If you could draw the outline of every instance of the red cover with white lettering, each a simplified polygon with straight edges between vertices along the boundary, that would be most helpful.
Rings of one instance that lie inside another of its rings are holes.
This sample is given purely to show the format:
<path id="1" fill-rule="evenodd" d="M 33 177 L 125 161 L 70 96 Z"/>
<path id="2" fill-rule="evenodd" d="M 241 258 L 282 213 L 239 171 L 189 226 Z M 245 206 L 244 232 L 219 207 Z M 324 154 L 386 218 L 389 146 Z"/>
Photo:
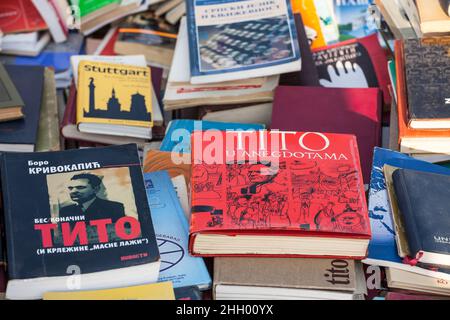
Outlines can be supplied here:
<path id="1" fill-rule="evenodd" d="M 202 233 L 229 235 L 241 234 L 269 236 L 305 236 L 310 237 L 370 239 L 371 234 L 357 144 L 355 136 L 344 134 L 329 134 L 310 132 L 253 131 L 225 132 L 209 131 L 195 131 L 192 135 L 191 219 L 189 248 L 192 255 L 196 255 L 192 248 L 197 234 Z"/>
<path id="2" fill-rule="evenodd" d="M 47 25 L 35 7 L 31 0 L 0 0 L 0 29 L 5 34 L 23 32 L 30 32 L 47 29 Z"/>

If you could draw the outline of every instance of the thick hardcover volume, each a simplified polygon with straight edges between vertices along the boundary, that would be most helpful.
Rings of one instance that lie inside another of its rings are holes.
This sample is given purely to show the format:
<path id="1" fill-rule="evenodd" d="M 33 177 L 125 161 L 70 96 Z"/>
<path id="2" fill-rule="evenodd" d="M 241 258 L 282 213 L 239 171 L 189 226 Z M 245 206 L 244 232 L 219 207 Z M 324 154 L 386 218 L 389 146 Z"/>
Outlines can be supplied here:
<path id="1" fill-rule="evenodd" d="M 1 170 L 5 209 L 8 268 L 10 280 L 62 276 L 67 276 L 68 267 L 75 265 L 85 274 L 141 265 L 158 261 L 159 254 L 147 199 L 136 144 L 109 147 L 52 152 L 12 154 L 8 153 L 3 154 Z"/>
<path id="2" fill-rule="evenodd" d="M 44 83 L 44 74 L 45 68 L 38 66 L 27 66 L 5 65 L 5 68 L 18 91 L 24 102 L 23 112 L 25 118 L 6 122 L 0 124 L 0 142 L 7 144 L 25 144 L 34 145 L 37 138 L 40 114 L 43 91 Z"/>
<path id="3" fill-rule="evenodd" d="M 191 286 L 195 286 L 202 290 L 208 289 L 211 285 L 212 281 L 205 264 L 202 258 L 189 256 L 188 252 L 188 241 L 189 225 L 180 204 L 170 178 L 166 171 L 151 172 L 144 175 L 148 200 L 152 213 L 159 250 L 161 257 L 161 267 L 158 281 L 171 281 L 174 288 Z"/>
<path id="4" fill-rule="evenodd" d="M 283 73 L 300 70 L 300 55 L 295 24 L 289 0 L 276 0 L 272 1 L 258 0 L 227 0 L 223 1 L 215 0 L 187 0 L 187 15 L 192 83 L 211 82 L 205 76 L 219 75 L 223 81 L 232 80 Z M 236 73 L 244 71 L 240 76 Z M 287 64 L 292 64 L 287 68 Z M 266 67 L 266 71 L 261 70 Z"/>
<path id="5" fill-rule="evenodd" d="M 393 177 L 394 186 L 398 201 L 399 207 L 404 217 L 406 233 L 410 249 L 411 257 L 420 259 L 419 253 L 424 251 L 433 253 L 450 254 L 450 242 L 448 236 L 448 231 L 450 228 L 450 222 L 448 210 L 450 203 L 448 193 L 450 189 L 450 177 L 446 175 L 405 169 L 399 169 L 394 172 Z"/>
<path id="6" fill-rule="evenodd" d="M 450 101 L 450 77 L 448 73 L 450 69 L 450 36 L 448 37 L 441 37 L 405 40 L 403 48 L 409 112 L 410 121 L 417 120 L 450 119 L 450 113 L 449 109 Z"/>
<path id="7" fill-rule="evenodd" d="M 128 65 L 121 65 L 97 62 L 81 61 L 79 65 L 79 77 L 77 103 L 77 124 L 82 123 L 99 123 L 123 125 L 132 125 L 142 127 L 153 127 L 151 75 L 150 68 L 146 67 L 139 67 Z"/>
<path id="8" fill-rule="evenodd" d="M 382 89 L 384 102 L 388 106 L 391 102 L 390 93 L 388 87 L 390 80 L 388 71 L 386 66 L 388 62 L 385 53 L 378 40 L 377 33 L 372 35 L 358 39 L 353 39 L 313 50 L 313 56 L 319 75 L 321 85 L 325 87 L 344 88 L 359 88 L 378 87 Z"/>
<path id="9" fill-rule="evenodd" d="M 371 235 L 357 143 L 354 135 L 328 134 L 313 132 L 262 131 L 219 132 L 195 131 L 192 136 L 192 158 L 191 201 L 190 252 L 194 254 L 193 245 L 197 233 L 206 233 L 232 235 L 242 234 L 263 235 L 316 236 L 327 237 L 369 239 Z"/>
<path id="10" fill-rule="evenodd" d="M 30 0 L 2 0 L 0 4 L 0 29 L 5 34 L 9 33 L 28 32 L 47 29 L 47 25 L 39 13 Z"/>

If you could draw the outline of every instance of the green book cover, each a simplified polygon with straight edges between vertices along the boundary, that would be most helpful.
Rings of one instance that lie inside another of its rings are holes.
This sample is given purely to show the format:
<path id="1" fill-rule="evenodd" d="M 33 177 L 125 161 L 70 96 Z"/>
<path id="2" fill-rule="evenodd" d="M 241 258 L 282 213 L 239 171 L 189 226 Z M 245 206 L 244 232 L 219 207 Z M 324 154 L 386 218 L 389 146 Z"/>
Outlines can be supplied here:
<path id="1" fill-rule="evenodd" d="M 388 70 L 392 87 L 394 94 L 396 102 L 397 100 L 397 89 L 396 85 L 397 81 L 396 70 L 395 62 L 394 60 L 390 60 L 389 62 L 388 60 Z"/>
<path id="2" fill-rule="evenodd" d="M 0 63 L 0 108 L 23 107 L 24 103 L 21 97 L 13 83 L 10 78 L 8 73 L 4 68 L 2 63 Z"/>
<path id="3" fill-rule="evenodd" d="M 113 4 L 120 4 L 121 0 L 71 0 L 71 4 L 74 6 L 78 6 L 79 7 L 80 17 L 83 17 L 108 5 Z"/>

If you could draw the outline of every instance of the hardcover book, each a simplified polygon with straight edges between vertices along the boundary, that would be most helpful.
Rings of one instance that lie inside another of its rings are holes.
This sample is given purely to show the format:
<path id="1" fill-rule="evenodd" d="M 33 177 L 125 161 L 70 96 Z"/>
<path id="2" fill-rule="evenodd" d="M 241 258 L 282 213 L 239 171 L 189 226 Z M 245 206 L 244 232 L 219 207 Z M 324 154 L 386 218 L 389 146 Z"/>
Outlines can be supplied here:
<path id="1" fill-rule="evenodd" d="M 22 107 L 25 105 L 22 99 L 10 77 L 8 73 L 5 69 L 2 63 L 0 63 L 0 121 L 5 121 L 19 119 L 23 117 Z"/>
<path id="2" fill-rule="evenodd" d="M 344 88 L 359 88 L 378 87 L 382 89 L 384 102 L 388 106 L 391 101 L 388 86 L 390 80 L 387 68 L 387 60 L 386 55 L 379 42 L 376 34 L 371 35 L 363 38 L 353 39 L 313 50 L 313 57 L 319 74 L 320 84 L 325 87 Z"/>
<path id="3" fill-rule="evenodd" d="M 94 290 L 156 282 L 160 265 L 159 253 L 149 209 L 136 145 L 131 145 L 37 153 L 4 153 L 2 160 L 2 187 L 4 199 L 9 281 L 6 294 L 7 299 L 41 299 L 44 292 L 53 291 Z"/>
<path id="4" fill-rule="evenodd" d="M 382 99 L 380 90 L 376 88 L 336 88 L 279 86 L 276 90 L 272 117 L 271 128 L 286 131 L 295 131 L 302 130 L 352 134 L 356 135 L 360 154 L 364 182 L 368 185 L 370 178 L 370 173 L 373 154 L 373 148 L 381 145 L 381 127 Z"/>
<path id="5" fill-rule="evenodd" d="M 392 218 L 392 214 L 388 196 L 385 178 L 383 172 L 383 168 L 386 164 L 400 168 L 405 168 L 448 175 L 450 175 L 450 170 L 444 167 L 423 161 L 417 160 L 402 153 L 382 148 L 375 148 L 369 193 L 368 205 L 371 229 L 372 231 L 372 238 L 369 244 L 368 257 L 362 261 L 366 264 L 398 269 L 416 273 L 432 277 L 439 277 L 450 281 L 450 275 L 443 272 L 433 271 L 408 264 L 404 264 L 398 253 L 395 237 L 395 227 Z"/>
<path id="6" fill-rule="evenodd" d="M 237 0 L 220 1 L 216 0 L 187 0 L 187 23 L 188 27 L 191 73 L 191 83 L 195 84 L 199 83 L 220 82 L 278 74 L 301 70 L 301 62 L 295 25 L 289 0 L 276 0 L 269 2 L 262 0 Z"/>
<path id="7" fill-rule="evenodd" d="M 409 153 L 450 153 L 450 129 L 414 129 L 409 127 L 408 106 L 408 97 L 405 72 L 405 58 L 403 52 L 403 41 L 395 41 L 395 57 L 396 65 L 397 87 L 398 105 L 397 103 L 400 152 Z"/>
<path id="8" fill-rule="evenodd" d="M 416 0 L 417 10 L 419 15 L 420 21 L 420 27 L 422 32 L 424 36 L 435 35 L 447 35 L 450 31 L 450 17 L 448 13 L 450 6 L 450 2 L 447 2 L 447 9 L 444 5 L 440 5 L 445 1 L 439 0 Z"/>
<path id="9" fill-rule="evenodd" d="M 5 65 L 5 68 L 18 92 L 24 101 L 23 113 L 25 118 L 6 122 L 0 123 L 0 151 L 34 151 L 37 139 L 39 122 L 42 99 L 44 83 L 44 68 L 39 66 L 27 66 Z"/>
<path id="10" fill-rule="evenodd" d="M 264 299 L 268 300 L 281 299 L 330 299 L 341 300 L 362 299 L 366 291 L 362 263 L 350 260 L 277 258 L 243 258 L 223 257 L 214 259 L 214 285 L 213 294 L 216 300 L 253 299 Z M 286 275 L 297 275 L 294 277 L 286 277 Z"/>
<path id="11" fill-rule="evenodd" d="M 160 254 L 161 256 L 161 265 L 159 277 L 159 281 L 171 281 L 174 288 L 196 286 L 201 290 L 209 289 L 212 281 L 202 257 L 193 257 L 188 254 L 188 243 L 189 225 L 176 194 L 170 178 L 166 171 L 155 172 L 144 174 L 148 200 L 150 207 Z"/>
<path id="12" fill-rule="evenodd" d="M 46 292 L 43 296 L 43 300 L 175 300 L 175 296 L 174 289 L 171 282 L 163 282 L 159 283 L 148 284 L 137 286 L 131 286 L 120 288 L 86 291 L 64 292 Z"/>
<path id="13" fill-rule="evenodd" d="M 416 129 L 450 129 L 450 113 L 448 109 L 450 102 L 450 78 L 446 72 L 450 65 L 450 36 L 448 37 L 440 37 L 404 40 L 403 45 L 404 60 L 405 66 L 406 88 L 408 99 L 409 123 L 410 127 Z"/>
<path id="14" fill-rule="evenodd" d="M 450 242 L 448 236 L 448 231 L 450 227 L 449 220 L 449 215 L 446 208 L 450 205 L 448 194 L 450 183 L 450 177 L 447 175 L 418 171 L 407 169 L 399 169 L 394 172 L 392 177 L 400 211 L 402 212 L 404 219 L 406 235 L 411 257 L 417 263 L 421 263 L 433 266 L 449 268 L 450 264 Z"/>
<path id="15" fill-rule="evenodd" d="M 79 78 L 77 102 L 77 124 L 80 131 L 99 134 L 120 135 L 148 139 L 152 138 L 151 131 L 154 118 L 152 110 L 152 88 L 150 68 L 137 66 L 85 61 L 80 61 L 79 66 Z"/>
<path id="16" fill-rule="evenodd" d="M 212 256 L 233 256 L 246 255 L 308 257 L 327 257 L 361 259 L 365 257 L 370 236 L 370 230 L 356 138 L 352 135 L 319 133 L 315 132 L 259 131 L 195 131 L 192 136 L 192 156 L 190 250 L 191 255 Z"/>
<path id="17" fill-rule="evenodd" d="M 47 25 L 37 10 L 32 3 L 32 0 L 2 0 L 0 4 L 0 29 L 4 34 L 13 33 L 30 32 L 47 29 Z"/>

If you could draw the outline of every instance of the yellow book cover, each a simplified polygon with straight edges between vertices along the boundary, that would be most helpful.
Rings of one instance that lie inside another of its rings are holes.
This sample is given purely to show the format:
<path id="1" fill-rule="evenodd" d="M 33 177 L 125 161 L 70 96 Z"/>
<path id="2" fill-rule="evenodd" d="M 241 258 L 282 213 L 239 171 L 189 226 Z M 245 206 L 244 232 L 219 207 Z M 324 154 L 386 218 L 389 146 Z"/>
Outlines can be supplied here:
<path id="1" fill-rule="evenodd" d="M 291 2 L 293 13 L 300 13 L 302 17 L 305 27 L 308 39 L 312 40 L 311 44 L 311 48 L 316 48 L 326 46 L 327 44 L 321 28 L 320 19 L 319 15 L 317 13 L 315 4 L 313 0 L 291 0 Z"/>
<path id="2" fill-rule="evenodd" d="M 82 61 L 79 65 L 79 69 L 77 101 L 77 126 L 81 123 L 92 123 L 147 127 L 153 127 L 152 106 L 152 96 L 151 73 L 149 67 L 141 67 L 126 65 L 113 64 L 100 62 Z"/>
<path id="3" fill-rule="evenodd" d="M 86 291 L 53 292 L 48 292 L 43 295 L 43 300 L 175 300 L 175 297 L 172 282 L 159 282 L 161 283 L 156 283 L 137 286 L 110 289 Z"/>

